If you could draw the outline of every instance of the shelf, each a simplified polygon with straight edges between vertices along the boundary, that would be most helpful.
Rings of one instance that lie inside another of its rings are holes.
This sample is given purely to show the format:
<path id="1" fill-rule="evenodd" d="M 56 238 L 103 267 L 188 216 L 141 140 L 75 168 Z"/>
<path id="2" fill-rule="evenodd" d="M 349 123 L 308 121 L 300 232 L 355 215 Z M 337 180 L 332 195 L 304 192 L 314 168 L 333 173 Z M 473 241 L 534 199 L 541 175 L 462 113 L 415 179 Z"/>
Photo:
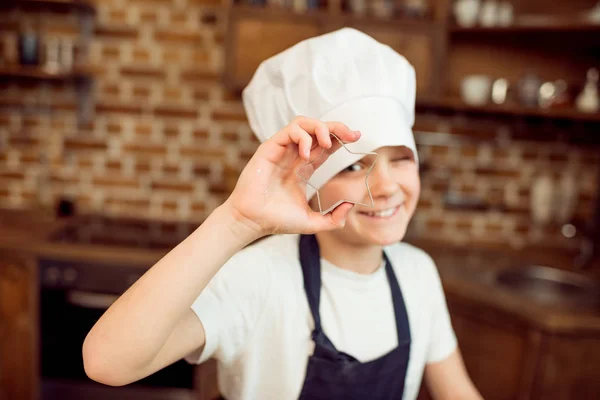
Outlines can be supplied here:
<path id="1" fill-rule="evenodd" d="M 585 113 L 572 109 L 546 109 L 527 107 L 514 104 L 499 105 L 491 104 L 480 106 L 475 106 L 469 105 L 457 98 L 446 98 L 441 100 L 427 99 L 417 99 L 416 110 L 429 110 L 434 109 L 439 110 L 452 111 L 458 113 L 464 113 L 486 115 L 492 115 L 510 117 L 537 118 L 542 118 L 558 120 L 567 120 L 581 122 L 589 122 L 600 123 L 600 113 Z"/>
<path id="2" fill-rule="evenodd" d="M 582 19 L 567 18 L 557 19 L 549 19 L 529 20 L 517 21 L 513 24 L 509 26 L 504 26 L 484 27 L 480 26 L 468 27 L 452 26 L 449 31 L 454 34 L 468 34 L 466 33 L 479 34 L 485 33 L 496 34 L 525 33 L 567 33 L 571 32 L 588 33 L 600 33 L 600 23 L 595 24 Z"/>
<path id="3" fill-rule="evenodd" d="M 231 8 L 239 15 L 244 16 L 250 16 L 268 19 L 280 19 L 288 21 L 312 21 L 332 25 L 340 24 L 345 25 L 363 24 L 376 25 L 382 25 L 387 27 L 394 26 L 405 28 L 432 28 L 434 25 L 432 20 L 423 18 L 396 17 L 384 18 L 380 18 L 372 16 L 360 16 L 347 13 L 332 13 L 325 9 L 310 9 L 304 12 L 297 12 L 291 9 L 268 6 L 235 5 Z"/>
<path id="4" fill-rule="evenodd" d="M 10 0 L 4 1 L 0 5 L 0 9 L 21 8 L 31 10 L 48 9 L 49 11 L 62 12 L 67 12 L 73 10 L 84 13 L 95 14 L 95 8 L 94 4 L 83 0 Z"/>
<path id="5" fill-rule="evenodd" d="M 0 78 L 11 78 L 32 79 L 61 82 L 87 80 L 92 78 L 92 71 L 85 68 L 78 68 L 68 72 L 59 72 L 55 73 L 49 72 L 40 67 L 30 66 L 0 66 Z"/>
<path id="6" fill-rule="evenodd" d="M 30 110 L 34 109 L 51 112 L 58 110 L 65 110 L 70 111 L 75 108 L 77 111 L 79 126 L 85 126 L 91 121 L 94 109 L 92 96 L 93 78 L 93 70 L 88 68 L 78 68 L 68 72 L 51 73 L 40 67 L 15 65 L 17 66 L 0 66 L 0 80 L 7 79 L 32 80 L 56 83 L 73 83 L 77 93 L 77 102 L 75 105 L 71 104 L 44 104 L 24 102 L 20 99 L 2 98 L 0 102 L 0 108 L 17 108 Z"/>

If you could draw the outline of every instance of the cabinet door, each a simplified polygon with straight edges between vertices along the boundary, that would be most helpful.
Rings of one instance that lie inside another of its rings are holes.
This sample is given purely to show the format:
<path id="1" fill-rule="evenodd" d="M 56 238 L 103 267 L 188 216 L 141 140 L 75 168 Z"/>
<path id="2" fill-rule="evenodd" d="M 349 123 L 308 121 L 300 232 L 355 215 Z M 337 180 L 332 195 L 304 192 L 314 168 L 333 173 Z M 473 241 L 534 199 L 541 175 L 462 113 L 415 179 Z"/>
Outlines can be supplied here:
<path id="1" fill-rule="evenodd" d="M 38 383 L 37 320 L 38 306 L 38 298 L 37 277 L 35 260 L 30 258 L 0 249 L 0 399 L 37 399 Z"/>
<path id="2" fill-rule="evenodd" d="M 266 10 L 258 15 L 256 11 L 243 8 L 233 10 L 230 19 L 227 40 L 225 75 L 225 85 L 236 90 L 241 90 L 247 84 L 262 61 L 305 39 L 315 36 L 322 32 L 316 19 L 299 17 L 292 19 L 280 13 Z"/>
<path id="3" fill-rule="evenodd" d="M 577 399 L 598 399 L 600 395 L 600 337 L 596 336 L 580 336 L 562 337 L 558 336 L 548 337 L 544 344 L 543 356 L 541 357 L 539 379 L 536 383 L 534 399 L 572 400 Z"/>
<path id="4" fill-rule="evenodd" d="M 529 376 L 527 357 L 527 332 L 505 316 L 491 315 L 491 310 L 473 305 L 467 305 L 448 297 L 448 305 L 453 325 L 468 373 L 476 386 L 486 400 L 509 400 L 521 398 L 522 385 L 524 376 Z"/>
<path id="5" fill-rule="evenodd" d="M 194 389 L 195 393 L 194 400 L 215 400 L 222 399 L 218 386 L 217 367 L 217 363 L 215 359 L 210 359 L 195 367 Z"/>

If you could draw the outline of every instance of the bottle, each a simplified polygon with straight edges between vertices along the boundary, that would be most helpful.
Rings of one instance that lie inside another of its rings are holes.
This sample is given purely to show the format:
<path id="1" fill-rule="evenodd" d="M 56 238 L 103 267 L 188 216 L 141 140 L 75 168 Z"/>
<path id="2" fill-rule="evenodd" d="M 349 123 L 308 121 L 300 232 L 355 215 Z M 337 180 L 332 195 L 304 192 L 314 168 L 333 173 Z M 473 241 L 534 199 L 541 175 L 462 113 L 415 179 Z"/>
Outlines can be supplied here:
<path id="1" fill-rule="evenodd" d="M 24 30 L 19 35 L 18 43 L 19 53 L 19 63 L 22 65 L 39 65 L 40 61 L 40 41 L 38 36 L 30 24 L 26 24 Z"/>
<path id="2" fill-rule="evenodd" d="M 555 183 L 552 177 L 549 173 L 543 173 L 534 180 L 531 188 L 530 207 L 532 220 L 536 226 L 541 227 L 548 225 L 553 219 L 555 212 L 554 204 L 555 196 Z"/>
<path id="3" fill-rule="evenodd" d="M 349 1 L 349 5 L 351 12 L 355 15 L 359 16 L 363 16 L 366 14 L 367 8 L 366 0 L 351 0 Z"/>
<path id="4" fill-rule="evenodd" d="M 598 86 L 599 74 L 597 68 L 590 68 L 587 72 L 587 80 L 583 90 L 576 98 L 576 106 L 579 111 L 584 112 L 592 113 L 597 112 L 600 108 L 600 102 L 598 90 Z"/>
<path id="5" fill-rule="evenodd" d="M 308 0 L 293 0 L 293 2 L 292 6 L 294 11 L 300 13 L 302 13 L 306 11 L 308 6 L 307 1 Z"/>

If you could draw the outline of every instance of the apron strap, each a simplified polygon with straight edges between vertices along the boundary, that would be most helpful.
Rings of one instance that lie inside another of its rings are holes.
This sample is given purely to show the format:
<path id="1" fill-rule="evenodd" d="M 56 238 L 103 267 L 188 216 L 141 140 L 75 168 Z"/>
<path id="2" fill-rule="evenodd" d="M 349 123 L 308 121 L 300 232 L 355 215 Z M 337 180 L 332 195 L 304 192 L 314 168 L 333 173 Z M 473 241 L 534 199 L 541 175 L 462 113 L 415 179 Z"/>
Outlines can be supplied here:
<path id="1" fill-rule="evenodd" d="M 320 251 L 317 239 L 315 235 L 300 235 L 299 246 L 299 254 L 303 274 L 304 286 L 308 302 L 313 318 L 315 326 L 312 336 L 314 341 L 318 336 L 333 347 L 333 345 L 322 330 L 319 308 L 321 288 L 321 274 Z M 387 279 L 390 287 L 394 310 L 398 341 L 398 345 L 405 343 L 410 342 L 411 338 L 408 317 L 402 293 L 392 266 L 384 250 L 383 255 L 385 262 L 385 267 Z"/>
<path id="2" fill-rule="evenodd" d="M 388 257 L 384 250 L 383 255 L 386 263 L 385 268 L 388 281 L 390 287 L 394 310 L 397 333 L 398 345 L 411 342 L 411 337 L 408 317 L 401 289 L 400 289 L 398 281 Z"/>
<path id="3" fill-rule="evenodd" d="M 319 310 L 321 286 L 320 251 L 315 235 L 301 235 L 299 245 L 300 260 L 302 268 L 305 291 L 310 309 L 313 317 L 315 326 L 313 334 L 313 338 L 322 331 Z"/>

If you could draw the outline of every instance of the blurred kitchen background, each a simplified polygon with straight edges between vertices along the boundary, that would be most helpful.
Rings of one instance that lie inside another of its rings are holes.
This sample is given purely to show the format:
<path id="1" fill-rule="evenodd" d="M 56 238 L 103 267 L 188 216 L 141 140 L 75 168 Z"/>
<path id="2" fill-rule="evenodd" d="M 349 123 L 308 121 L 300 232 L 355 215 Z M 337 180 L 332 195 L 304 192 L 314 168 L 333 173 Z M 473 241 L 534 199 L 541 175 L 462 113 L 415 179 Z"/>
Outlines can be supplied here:
<path id="1" fill-rule="evenodd" d="M 0 9 L 0 399 L 212 399 L 218 397 L 214 361 L 193 368 L 182 361 L 136 384 L 121 388 L 105 388 L 88 381 L 82 370 L 81 345 L 86 333 L 109 304 L 159 258 L 191 232 L 232 191 L 238 175 L 258 145 L 245 118 L 240 93 L 260 61 L 305 38 L 347 26 L 355 27 L 392 46 L 415 66 L 418 83 L 415 132 L 421 164 L 422 196 L 406 240 L 430 251 L 440 270 L 455 328 L 470 375 L 486 399 L 591 399 L 600 397 L 600 262 L 598 254 L 600 215 L 600 3 L 591 0 L 247 0 L 1 0 Z M 424 387 L 420 399 L 430 398 Z"/>

